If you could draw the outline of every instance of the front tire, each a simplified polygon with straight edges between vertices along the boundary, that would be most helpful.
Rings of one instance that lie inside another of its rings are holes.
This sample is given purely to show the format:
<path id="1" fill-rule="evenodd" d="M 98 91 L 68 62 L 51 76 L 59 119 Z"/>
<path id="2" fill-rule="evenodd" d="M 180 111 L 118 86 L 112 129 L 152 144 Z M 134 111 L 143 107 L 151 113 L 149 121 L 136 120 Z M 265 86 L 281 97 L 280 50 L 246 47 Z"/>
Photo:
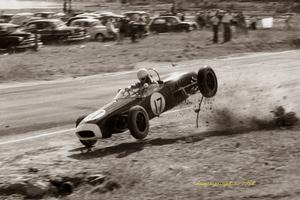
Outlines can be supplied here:
<path id="1" fill-rule="evenodd" d="M 97 142 L 97 140 L 80 140 L 81 143 L 88 148 L 93 147 Z"/>
<path id="2" fill-rule="evenodd" d="M 144 108 L 140 106 L 134 106 L 129 110 L 128 121 L 128 127 L 132 136 L 136 139 L 140 139 L 139 140 L 146 138 L 147 134 L 148 136 L 149 128 L 149 118 L 148 114 Z"/>
<path id="3" fill-rule="evenodd" d="M 197 81 L 199 89 L 203 96 L 209 98 L 213 97 L 216 94 L 218 87 L 217 77 L 216 77 L 215 73 L 211 67 L 207 66 L 198 70 Z"/>

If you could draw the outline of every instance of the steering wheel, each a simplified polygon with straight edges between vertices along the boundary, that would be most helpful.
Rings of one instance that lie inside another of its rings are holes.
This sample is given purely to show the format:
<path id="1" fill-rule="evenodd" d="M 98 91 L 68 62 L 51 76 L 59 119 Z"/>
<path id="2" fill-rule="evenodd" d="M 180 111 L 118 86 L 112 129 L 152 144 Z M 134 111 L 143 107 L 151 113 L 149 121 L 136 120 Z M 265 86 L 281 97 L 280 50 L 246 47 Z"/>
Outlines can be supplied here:
<path id="1" fill-rule="evenodd" d="M 160 83 L 162 82 L 159 74 L 154 68 L 148 68 L 149 71 L 153 71 L 157 76 L 158 78 L 157 82 Z M 152 75 L 151 74 L 151 76 L 152 76 Z"/>

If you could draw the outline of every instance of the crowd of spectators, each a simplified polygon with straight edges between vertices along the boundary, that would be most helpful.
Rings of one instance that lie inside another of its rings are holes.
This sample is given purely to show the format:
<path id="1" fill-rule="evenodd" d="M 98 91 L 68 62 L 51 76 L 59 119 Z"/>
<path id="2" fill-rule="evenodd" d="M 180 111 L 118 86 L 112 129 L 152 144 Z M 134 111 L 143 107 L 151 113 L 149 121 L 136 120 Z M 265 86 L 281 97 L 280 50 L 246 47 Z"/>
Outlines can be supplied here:
<path id="1" fill-rule="evenodd" d="M 223 43 L 229 42 L 232 38 L 232 30 L 234 26 L 234 28 L 236 33 L 239 34 L 243 34 L 247 35 L 248 31 L 248 29 L 252 29 L 255 30 L 256 28 L 257 19 L 254 17 L 250 18 L 248 23 L 246 23 L 246 19 L 242 11 L 236 12 L 232 12 L 229 10 L 225 11 L 216 9 L 217 10 L 213 10 L 201 11 L 196 14 L 196 21 L 198 24 L 200 29 L 208 28 L 212 28 L 213 35 L 212 39 L 213 43 L 218 43 L 219 41 L 219 31 L 222 30 L 223 34 Z"/>

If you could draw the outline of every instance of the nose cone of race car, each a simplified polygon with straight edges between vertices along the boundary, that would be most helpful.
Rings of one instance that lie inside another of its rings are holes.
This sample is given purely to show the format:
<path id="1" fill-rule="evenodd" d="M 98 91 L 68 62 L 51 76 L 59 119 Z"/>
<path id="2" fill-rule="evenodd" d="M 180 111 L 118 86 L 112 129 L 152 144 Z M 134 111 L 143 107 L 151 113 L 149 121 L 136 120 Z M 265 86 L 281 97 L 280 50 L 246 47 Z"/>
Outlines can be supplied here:
<path id="1" fill-rule="evenodd" d="M 102 138 L 101 130 L 99 126 L 96 124 L 91 123 L 87 123 L 83 121 L 76 127 L 76 134 L 80 141 L 81 140 L 86 140 L 97 139 Z"/>
<path id="2" fill-rule="evenodd" d="M 102 109 L 100 109 L 90 114 L 84 118 L 80 121 L 76 128 L 76 134 L 80 140 L 95 139 L 102 138 L 101 130 L 98 124 L 93 122 L 102 118 L 106 113 L 106 111 Z"/>

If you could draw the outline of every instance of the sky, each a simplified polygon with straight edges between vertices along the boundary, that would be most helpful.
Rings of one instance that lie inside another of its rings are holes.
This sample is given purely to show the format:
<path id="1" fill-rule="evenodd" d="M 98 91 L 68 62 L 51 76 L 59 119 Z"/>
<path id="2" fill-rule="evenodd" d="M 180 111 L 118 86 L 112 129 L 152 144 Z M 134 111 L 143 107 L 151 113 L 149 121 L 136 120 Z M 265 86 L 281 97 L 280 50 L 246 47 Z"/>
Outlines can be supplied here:
<path id="1" fill-rule="evenodd" d="M 0 10 L 3 9 L 13 9 L 30 8 L 45 8 L 56 7 L 54 6 L 58 4 L 54 2 L 33 1 L 27 0 L 25 0 L 19 1 L 15 0 L 0 0 Z"/>

